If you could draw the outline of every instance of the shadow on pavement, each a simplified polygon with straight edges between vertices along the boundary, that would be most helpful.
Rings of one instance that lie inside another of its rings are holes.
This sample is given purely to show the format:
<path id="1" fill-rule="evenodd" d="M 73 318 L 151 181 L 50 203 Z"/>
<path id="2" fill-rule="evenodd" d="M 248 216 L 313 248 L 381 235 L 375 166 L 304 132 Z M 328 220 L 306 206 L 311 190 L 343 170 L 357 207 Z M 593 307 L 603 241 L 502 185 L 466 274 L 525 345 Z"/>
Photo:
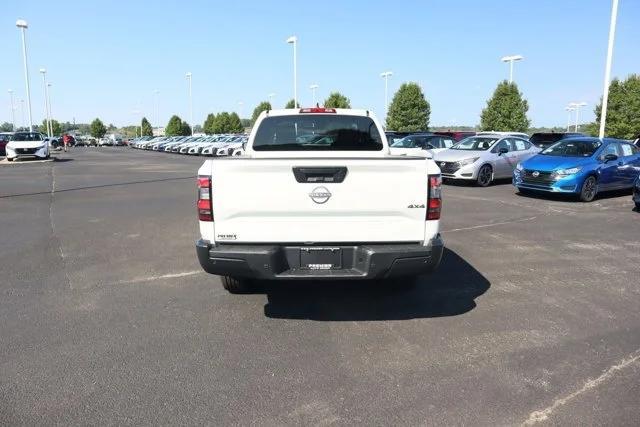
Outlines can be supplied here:
<path id="1" fill-rule="evenodd" d="M 374 283 L 365 281 L 317 282 L 262 282 L 268 301 L 264 308 L 265 317 L 287 319 L 306 319 L 322 321 L 362 321 L 399 320 L 451 316 L 459 315 L 470 311 L 476 307 L 475 299 L 486 292 L 490 287 L 489 281 L 479 272 L 453 251 L 445 248 L 441 264 L 436 272 L 418 279 L 416 286 L 405 290 L 401 287 L 394 288 L 394 283 Z M 402 278 L 395 284 L 402 285 Z"/>
<path id="2" fill-rule="evenodd" d="M 477 185 L 475 180 L 459 180 L 447 178 L 443 178 L 443 183 L 448 186 L 467 187 L 474 187 L 483 188 Z M 493 180 L 489 187 L 495 186 L 508 185 L 512 185 L 512 178 L 500 178 Z"/>
<path id="3" fill-rule="evenodd" d="M 581 203 L 576 193 L 556 193 L 530 190 L 517 192 L 515 193 L 517 196 L 526 198 L 542 200 L 546 200 L 561 201 Z M 594 201 L 611 199 L 621 197 L 629 197 L 632 193 L 632 189 L 624 189 L 620 190 L 601 191 L 597 194 Z"/>

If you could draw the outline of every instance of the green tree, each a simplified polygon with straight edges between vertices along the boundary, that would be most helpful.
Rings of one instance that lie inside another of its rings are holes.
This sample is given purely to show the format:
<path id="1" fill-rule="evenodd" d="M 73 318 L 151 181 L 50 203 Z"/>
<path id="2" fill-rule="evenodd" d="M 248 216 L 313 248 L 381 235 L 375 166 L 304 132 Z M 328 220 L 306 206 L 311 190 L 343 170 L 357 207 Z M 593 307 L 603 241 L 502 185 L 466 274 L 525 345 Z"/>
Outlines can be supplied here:
<path id="1" fill-rule="evenodd" d="M 526 132 L 530 125 L 530 121 L 527 117 L 528 103 L 522 96 L 515 83 L 510 83 L 506 80 L 499 83 L 493 95 L 487 102 L 487 106 L 482 110 L 480 128 L 484 131 L 511 131 Z"/>
<path id="2" fill-rule="evenodd" d="M 229 123 L 228 132 L 231 133 L 241 133 L 244 131 L 244 127 L 237 113 L 233 112 L 229 114 L 229 120 L 228 125 Z"/>
<path id="3" fill-rule="evenodd" d="M 340 93 L 336 91 L 329 94 L 328 98 L 324 102 L 324 107 L 329 108 L 351 108 L 350 101 L 347 97 Z"/>
<path id="4" fill-rule="evenodd" d="M 53 136 L 57 136 L 62 134 L 63 132 L 63 128 L 61 124 L 57 121 L 53 119 L 51 120 L 52 134 Z M 47 120 L 45 119 L 44 119 L 41 125 L 38 126 L 38 130 L 42 133 L 47 134 L 48 130 L 47 124 Z"/>
<path id="5" fill-rule="evenodd" d="M 189 124 L 185 121 L 182 122 L 182 123 L 180 135 L 183 136 L 188 136 L 192 135 L 192 130 Z"/>
<path id="6" fill-rule="evenodd" d="M 203 125 L 203 130 L 205 134 L 210 135 L 215 133 L 214 130 L 214 125 L 216 117 L 216 116 L 217 115 L 209 113 L 211 114 L 208 114 L 206 119 Z"/>
<path id="7" fill-rule="evenodd" d="M 403 132 L 411 132 L 424 131 L 428 130 L 430 118 L 430 105 L 425 98 L 421 88 L 417 83 L 411 82 L 403 83 L 395 94 L 389 107 L 387 117 L 387 129 Z"/>
<path id="8" fill-rule="evenodd" d="M 12 123 L 6 122 L 5 122 L 0 125 L 0 132 L 9 132 L 13 131 L 13 127 Z"/>
<path id="9" fill-rule="evenodd" d="M 170 119 L 165 129 L 165 136 L 179 136 L 183 135 L 183 122 L 181 118 L 177 115 L 173 115 Z"/>
<path id="10" fill-rule="evenodd" d="M 150 123 L 146 118 L 147 117 L 143 117 L 141 123 L 141 132 L 142 136 L 153 136 L 153 129 Z"/>
<path id="11" fill-rule="evenodd" d="M 97 138 L 101 138 L 106 134 L 107 130 L 107 129 L 103 123 L 98 117 L 91 122 L 90 127 L 90 133 L 92 137 Z"/>
<path id="12" fill-rule="evenodd" d="M 230 122 L 230 116 L 228 112 L 222 112 L 217 115 L 214 124 L 214 133 L 219 134 L 228 133 L 229 124 Z"/>
<path id="13" fill-rule="evenodd" d="M 262 111 L 267 111 L 272 109 L 272 107 L 270 103 L 266 101 L 264 101 L 259 104 L 255 108 L 253 112 L 251 122 L 255 124 L 255 122 Z"/>
<path id="14" fill-rule="evenodd" d="M 299 103 L 295 103 L 294 99 L 290 99 L 285 106 L 285 109 L 289 109 L 300 108 L 300 103 L 298 102 Z M 297 104 L 297 108 L 295 105 Z"/>
<path id="15" fill-rule="evenodd" d="M 605 136 L 626 139 L 636 139 L 640 133 L 640 75 L 632 74 L 625 80 L 613 79 L 610 85 L 605 130 Z M 602 98 L 594 110 L 596 117 L 595 127 L 586 129 L 598 135 L 601 119 Z"/>

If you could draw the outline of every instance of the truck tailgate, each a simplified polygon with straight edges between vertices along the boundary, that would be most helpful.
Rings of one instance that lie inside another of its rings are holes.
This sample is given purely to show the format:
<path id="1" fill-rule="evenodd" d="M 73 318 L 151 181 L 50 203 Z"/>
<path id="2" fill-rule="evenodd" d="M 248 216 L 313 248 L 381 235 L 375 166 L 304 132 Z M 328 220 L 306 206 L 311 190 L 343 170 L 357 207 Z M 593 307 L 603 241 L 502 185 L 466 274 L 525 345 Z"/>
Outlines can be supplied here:
<path id="1" fill-rule="evenodd" d="M 298 243 L 335 242 L 420 242 L 424 240 L 428 180 L 426 159 L 388 156 L 383 158 L 315 159 L 226 158 L 211 161 L 212 197 L 216 242 L 267 243 L 275 242 Z"/>

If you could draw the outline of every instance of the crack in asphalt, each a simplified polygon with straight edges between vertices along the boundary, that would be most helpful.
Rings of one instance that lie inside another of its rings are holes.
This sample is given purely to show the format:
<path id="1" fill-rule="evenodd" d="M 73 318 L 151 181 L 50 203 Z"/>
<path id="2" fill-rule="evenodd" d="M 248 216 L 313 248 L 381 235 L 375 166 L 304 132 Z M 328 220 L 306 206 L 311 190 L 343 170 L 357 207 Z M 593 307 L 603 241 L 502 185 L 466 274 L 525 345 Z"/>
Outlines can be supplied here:
<path id="1" fill-rule="evenodd" d="M 55 165 L 54 167 L 53 163 L 49 169 L 50 170 L 51 186 L 49 202 L 49 220 L 52 240 L 56 242 L 58 247 L 58 251 L 66 284 L 66 288 L 71 288 L 71 284 L 70 279 L 68 275 L 67 268 L 65 261 L 65 256 L 62 244 L 62 240 L 57 236 L 54 219 L 53 220 L 54 212 L 54 205 L 56 189 L 55 190 L 56 184 Z"/>

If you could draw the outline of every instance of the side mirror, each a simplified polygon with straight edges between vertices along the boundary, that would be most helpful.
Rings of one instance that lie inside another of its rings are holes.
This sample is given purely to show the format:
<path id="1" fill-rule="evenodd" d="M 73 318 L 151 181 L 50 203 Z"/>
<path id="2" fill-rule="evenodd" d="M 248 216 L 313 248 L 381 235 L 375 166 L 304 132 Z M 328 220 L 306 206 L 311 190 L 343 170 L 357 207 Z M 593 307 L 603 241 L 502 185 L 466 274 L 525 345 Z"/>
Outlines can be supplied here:
<path id="1" fill-rule="evenodd" d="M 615 154 L 610 154 L 612 153 L 605 155 L 603 160 L 604 160 L 605 163 L 610 161 L 614 161 L 618 159 L 618 156 Z"/>
<path id="2" fill-rule="evenodd" d="M 503 147 L 501 147 L 498 151 L 498 155 L 500 155 L 508 153 L 510 151 L 507 148 Z"/>
<path id="3" fill-rule="evenodd" d="M 246 148 L 247 142 L 246 141 L 242 143 L 242 149 L 243 151 L 247 149 Z"/>

